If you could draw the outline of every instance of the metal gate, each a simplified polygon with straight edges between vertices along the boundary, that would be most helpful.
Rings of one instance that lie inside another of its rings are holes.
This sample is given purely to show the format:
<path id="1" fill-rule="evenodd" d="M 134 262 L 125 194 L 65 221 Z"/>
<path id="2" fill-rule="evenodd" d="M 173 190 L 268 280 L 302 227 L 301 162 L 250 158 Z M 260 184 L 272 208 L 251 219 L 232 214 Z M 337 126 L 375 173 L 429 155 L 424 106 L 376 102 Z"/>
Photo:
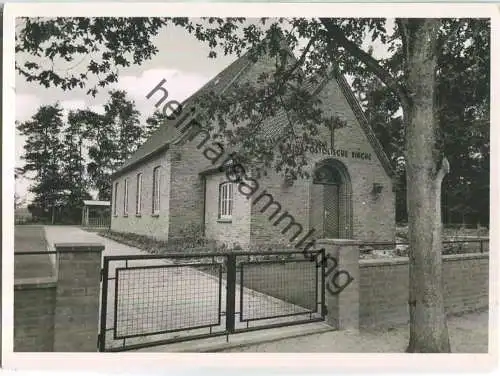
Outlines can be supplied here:
<path id="1" fill-rule="evenodd" d="M 285 251 L 281 252 L 176 254 L 160 255 L 106 256 L 103 264 L 100 327 L 98 351 L 122 351 L 224 335 L 228 336 L 234 333 L 321 321 L 325 320 L 325 271 L 326 261 L 324 249 L 305 253 Z"/>

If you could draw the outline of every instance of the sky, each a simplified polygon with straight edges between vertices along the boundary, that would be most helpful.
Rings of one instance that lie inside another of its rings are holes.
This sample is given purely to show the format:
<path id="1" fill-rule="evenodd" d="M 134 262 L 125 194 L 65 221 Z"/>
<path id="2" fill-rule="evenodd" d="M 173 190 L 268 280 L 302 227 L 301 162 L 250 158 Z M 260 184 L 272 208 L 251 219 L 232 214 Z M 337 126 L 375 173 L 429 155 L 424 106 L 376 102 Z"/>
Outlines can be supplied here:
<path id="1" fill-rule="evenodd" d="M 181 102 L 196 91 L 233 61 L 237 56 L 225 56 L 219 53 L 216 59 L 208 58 L 209 49 L 205 43 L 199 41 L 182 28 L 168 25 L 155 39 L 155 44 L 160 51 L 151 59 L 140 66 L 136 65 L 120 69 L 118 82 L 102 90 L 95 98 L 86 94 L 86 89 L 74 89 L 70 91 L 64 91 L 58 88 L 47 88 L 28 82 L 20 75 L 16 75 L 16 121 L 22 122 L 30 119 L 41 105 L 48 105 L 58 102 L 65 111 L 90 107 L 94 111 L 103 112 L 103 105 L 107 99 L 106 92 L 111 89 L 118 89 L 125 90 L 130 98 L 134 101 L 144 120 L 154 112 L 155 108 L 153 100 L 147 100 L 146 95 L 163 79 L 167 80 L 164 86 L 169 91 L 169 99 Z M 56 70 L 64 70 L 69 68 L 76 73 L 85 71 L 86 63 L 85 59 L 66 64 L 57 61 L 54 65 Z M 29 191 L 30 179 L 22 178 L 16 181 L 16 193 L 29 201 L 33 198 Z M 15 145 L 16 155 L 16 168 L 25 165 L 21 157 L 24 152 L 24 137 L 16 131 Z M 383 54 L 382 46 L 375 46 L 375 55 Z M 15 60 L 21 64 L 27 56 L 17 55 Z"/>
<path id="2" fill-rule="evenodd" d="M 155 38 L 159 53 L 141 66 L 133 66 L 121 69 L 118 82 L 110 86 L 95 98 L 87 95 L 85 90 L 78 89 L 66 91 L 56 88 L 45 88 L 35 84 L 26 82 L 19 74 L 16 78 L 16 121 L 25 121 L 30 119 L 41 105 L 54 104 L 57 100 L 65 111 L 89 107 L 95 111 L 102 112 L 106 99 L 105 92 L 113 88 L 125 90 L 130 98 L 134 100 L 144 120 L 155 111 L 154 102 L 144 97 L 163 79 L 167 80 L 164 86 L 169 91 L 169 99 L 181 102 L 211 79 L 228 65 L 235 60 L 236 56 L 220 56 L 215 59 L 208 59 L 209 48 L 190 35 L 181 28 L 175 27 L 168 27 Z M 16 130 L 16 168 L 24 164 L 21 158 L 23 154 L 24 138 Z M 16 193 L 29 199 L 28 187 L 31 182 L 27 179 L 20 179 L 16 184 Z M 83 71 L 85 67 L 85 62 L 74 68 L 74 72 Z M 22 57 L 16 57 L 22 63 Z"/>

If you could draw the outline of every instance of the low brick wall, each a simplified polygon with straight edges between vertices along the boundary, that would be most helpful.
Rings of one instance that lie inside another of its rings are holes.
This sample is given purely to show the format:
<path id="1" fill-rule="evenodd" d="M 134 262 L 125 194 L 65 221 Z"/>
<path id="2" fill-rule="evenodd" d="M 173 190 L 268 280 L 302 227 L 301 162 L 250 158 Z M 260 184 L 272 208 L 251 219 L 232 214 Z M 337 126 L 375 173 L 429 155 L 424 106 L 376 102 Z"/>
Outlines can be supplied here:
<path id="1" fill-rule="evenodd" d="M 14 288 L 14 347 L 15 351 L 28 351 L 51 352 L 54 348 L 54 320 L 56 301 L 56 280 L 53 276 L 52 278 L 29 279 L 24 279 L 16 280 Z"/>
<path id="2" fill-rule="evenodd" d="M 74 243 L 76 244 L 55 244 L 58 254 L 58 277 L 56 293 L 57 292 L 54 324 L 55 328 L 54 345 L 54 351 L 59 352 L 88 352 L 97 351 L 97 337 L 99 317 L 99 309 L 101 256 L 104 246 L 97 244 Z"/>
<path id="3" fill-rule="evenodd" d="M 14 286 L 14 352 L 92 352 L 97 351 L 97 338 L 99 315 L 100 276 L 101 254 L 104 248 L 101 244 L 72 243 L 68 244 L 55 244 L 54 248 L 57 252 L 55 274 L 47 277 L 15 279 Z M 41 257 L 38 255 L 15 255 L 24 258 L 31 257 Z"/>
<path id="4" fill-rule="evenodd" d="M 360 327 L 388 327 L 409 323 L 408 301 L 409 281 L 408 258 L 398 258 L 390 260 L 360 260 Z M 488 307 L 489 269 L 489 254 L 476 254 L 443 255 L 443 270 L 445 309 L 448 314 L 456 314 Z"/>

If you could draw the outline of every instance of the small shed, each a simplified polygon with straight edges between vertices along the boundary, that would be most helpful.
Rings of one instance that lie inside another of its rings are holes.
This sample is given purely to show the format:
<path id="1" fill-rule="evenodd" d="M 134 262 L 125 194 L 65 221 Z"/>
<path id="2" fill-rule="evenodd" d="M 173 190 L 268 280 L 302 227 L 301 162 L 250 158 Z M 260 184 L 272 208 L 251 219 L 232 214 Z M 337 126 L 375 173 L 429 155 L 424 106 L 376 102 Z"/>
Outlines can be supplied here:
<path id="1" fill-rule="evenodd" d="M 83 200 L 82 217 L 82 227 L 98 227 L 102 228 L 109 227 L 111 222 L 111 205 L 110 201 L 88 200 Z"/>

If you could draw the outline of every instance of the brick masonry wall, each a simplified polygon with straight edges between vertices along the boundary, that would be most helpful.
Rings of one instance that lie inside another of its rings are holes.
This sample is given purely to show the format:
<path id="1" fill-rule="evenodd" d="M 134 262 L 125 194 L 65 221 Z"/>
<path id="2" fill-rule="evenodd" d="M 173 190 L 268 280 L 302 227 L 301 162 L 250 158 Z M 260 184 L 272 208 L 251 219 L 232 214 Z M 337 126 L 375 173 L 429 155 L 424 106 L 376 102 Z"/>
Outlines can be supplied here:
<path id="1" fill-rule="evenodd" d="M 99 316 L 101 256 L 104 246 L 99 244 L 77 243 L 56 244 L 52 246 L 57 252 L 56 262 L 57 272 L 50 276 L 26 278 L 16 278 L 14 285 L 14 351 L 45 352 L 97 352 L 97 339 Z"/>
<path id="2" fill-rule="evenodd" d="M 236 243 L 243 247 L 248 246 L 250 241 L 250 202 L 242 195 L 238 193 L 238 184 L 233 183 L 234 200 L 233 205 L 233 214 L 231 222 L 218 220 L 218 205 L 219 185 L 227 180 L 226 174 L 221 173 L 213 175 L 207 176 L 206 185 L 205 233 L 206 237 L 233 247 Z"/>
<path id="3" fill-rule="evenodd" d="M 347 157 L 334 157 L 344 164 L 350 177 L 352 188 L 352 229 L 353 239 L 367 241 L 394 241 L 395 235 L 395 196 L 391 178 L 387 175 L 359 124 L 353 112 L 335 80 L 330 80 L 319 93 L 325 115 L 338 115 L 347 121 L 347 127 L 335 131 L 335 149 L 345 150 L 349 152 Z M 304 235 L 311 227 L 313 195 L 312 188 L 312 181 L 308 179 L 299 179 L 291 186 L 284 185 L 284 177 L 272 172 L 268 177 L 259 179 L 260 191 L 264 189 L 274 197 L 282 205 L 283 211 L 289 212 L 303 228 Z M 292 229 L 285 235 L 280 234 L 281 229 L 286 225 L 285 220 L 279 229 L 271 225 L 268 218 L 273 209 L 271 206 L 265 213 L 259 213 L 262 205 L 252 206 L 251 231 L 251 243 L 262 244 L 268 242 L 288 242 L 292 234 Z M 309 170 L 313 172 L 315 164 L 332 156 L 309 153 Z M 352 152 L 360 152 L 371 153 L 371 160 L 352 159 Z M 372 188 L 374 183 L 382 184 L 383 188 L 381 194 L 376 198 L 372 193 Z M 325 129 L 322 134 L 324 140 L 330 140 L 330 133 Z M 254 197 L 258 196 L 259 191 Z"/>
<path id="4" fill-rule="evenodd" d="M 405 324 L 409 321 L 408 304 L 408 291 L 409 287 L 408 270 L 408 259 L 401 258 L 387 261 L 371 260 L 364 260 L 360 262 L 360 327 L 387 327 Z M 447 314 L 456 314 L 488 307 L 489 261 L 487 254 L 465 254 L 461 255 L 449 255 L 443 256 L 443 273 L 445 306 Z"/>
<path id="5" fill-rule="evenodd" d="M 54 351 L 79 351 L 92 352 L 97 350 L 97 338 L 99 315 L 101 253 L 104 247 L 100 245 L 90 245 L 55 244 L 58 254 L 58 275 L 55 317 L 55 328 Z"/>
<path id="6" fill-rule="evenodd" d="M 243 222 L 236 223 L 232 226 L 209 223 L 203 219 L 211 218 L 213 209 L 205 207 L 204 198 L 208 206 L 218 202 L 218 192 L 210 191 L 204 196 L 204 179 L 198 174 L 206 169 L 219 165 L 225 158 L 229 150 L 214 165 L 204 154 L 212 144 L 210 140 L 200 147 L 196 146 L 203 140 L 201 135 L 185 144 L 174 146 L 163 156 L 119 178 L 120 186 L 118 193 L 118 216 L 112 218 L 111 228 L 116 231 L 137 233 L 162 239 L 175 238 L 181 236 L 182 231 L 191 228 L 209 226 L 207 235 L 220 239 L 227 239 L 237 228 L 244 232 L 240 243 L 260 244 L 289 242 L 290 234 L 280 234 L 282 227 L 286 225 L 286 220 L 279 229 L 269 224 L 268 213 L 261 214 L 258 207 L 252 207 L 251 211 L 250 230 L 243 230 Z M 353 194 L 352 198 L 353 238 L 358 240 L 377 241 L 393 241 L 395 234 L 395 198 L 392 189 L 392 181 L 383 168 L 336 81 L 332 79 L 319 93 L 325 115 L 338 115 L 345 119 L 348 126 L 335 132 L 335 148 L 349 151 L 348 157 L 335 157 L 345 165 L 350 176 Z M 300 180 L 290 187 L 285 185 L 282 175 L 273 172 L 265 179 L 259 179 L 260 187 L 273 195 L 283 206 L 283 211 L 288 211 L 303 227 L 304 234 L 309 230 L 311 210 L 311 180 Z M 159 218 L 151 218 L 150 209 L 152 198 L 152 166 L 166 163 L 170 165 L 169 172 L 165 174 L 166 184 L 162 186 L 162 197 L 161 212 Z M 264 58 L 257 62 L 243 73 L 237 80 L 254 82 L 261 73 L 274 70 L 274 59 Z M 135 218 L 135 177 L 140 168 L 143 172 L 143 217 Z M 131 203 L 128 217 L 123 217 L 122 209 L 123 181 L 124 177 L 129 177 L 129 199 Z M 309 156 L 311 172 L 316 162 L 331 156 L 314 154 Z M 371 160 L 361 160 L 352 158 L 352 152 L 371 153 Z M 374 183 L 382 184 L 383 188 L 382 192 L 376 199 L 371 192 Z M 324 140 L 330 140 L 329 131 L 325 130 L 321 133 Z M 244 166 L 247 171 L 250 166 Z"/>
<path id="7" fill-rule="evenodd" d="M 220 223 L 216 222 L 208 223 L 208 218 L 214 218 L 214 213 L 218 205 L 218 192 L 211 186 L 204 190 L 204 180 L 198 173 L 211 168 L 220 166 L 230 152 L 228 145 L 222 144 L 225 149 L 218 160 L 214 161 L 215 155 L 221 151 L 218 147 L 213 147 L 212 151 L 208 150 L 213 144 L 212 140 L 200 145 L 204 136 L 200 134 L 192 140 L 172 147 L 169 152 L 172 156 L 171 181 L 170 216 L 170 238 L 178 237 L 183 229 L 200 226 L 205 228 L 206 236 L 215 240 L 232 243 L 238 242 L 242 247 L 249 243 L 249 225 L 246 219 L 247 211 L 241 199 L 246 200 L 246 198 L 236 199 L 236 204 L 245 210 L 231 223 Z M 238 79 L 242 81 L 247 80 L 253 80 L 261 73 L 270 69 L 271 60 L 264 60 L 256 63 L 242 74 Z M 234 214 L 238 208 L 234 208 Z M 207 179 L 210 185 L 210 178 Z"/>
<path id="8" fill-rule="evenodd" d="M 269 217 L 276 210 L 276 206 L 271 206 L 262 214 L 261 209 L 266 205 L 269 199 L 264 196 L 259 202 L 252 206 L 251 227 L 251 242 L 255 244 L 276 243 L 289 243 L 298 227 L 291 228 L 286 234 L 280 232 L 288 225 L 289 219 L 275 226 L 271 224 L 283 213 L 288 211 L 303 228 L 300 236 L 295 239 L 294 244 L 313 227 L 311 224 L 313 199 L 312 184 L 311 180 L 299 179 L 291 186 L 284 185 L 284 178 L 277 174 L 270 174 L 265 178 L 259 179 L 260 190 L 255 193 L 251 200 L 256 199 L 264 190 L 273 196 L 274 200 L 280 203 L 282 209 L 278 215 L 270 221 Z M 350 174 L 353 188 L 352 201 L 353 211 L 352 215 L 353 227 L 353 239 L 365 241 L 394 241 L 395 232 L 394 199 L 390 180 L 379 180 L 372 177 L 370 172 L 363 176 L 363 170 L 368 166 L 353 166 L 352 162 L 346 165 Z M 380 197 L 374 198 L 371 193 L 372 183 L 376 181 L 384 181 L 389 184 Z M 380 173 L 379 178 L 385 177 Z"/>
<path id="9" fill-rule="evenodd" d="M 163 154 L 143 164 L 121 176 L 113 182 L 113 195 L 114 193 L 114 184 L 118 181 L 117 210 L 117 216 L 114 215 L 114 201 L 112 209 L 111 229 L 114 231 L 127 233 L 128 232 L 152 237 L 161 240 L 168 240 L 169 224 L 170 188 L 170 163 L 168 153 Z M 160 194 L 160 214 L 153 217 L 152 208 L 153 176 L 153 169 L 158 166 L 161 166 Z M 142 187 L 141 214 L 136 216 L 136 207 L 137 177 L 137 173 L 142 173 Z M 128 216 L 124 216 L 124 179 L 128 179 Z"/>
<path id="10" fill-rule="evenodd" d="M 454 255 L 450 255 L 444 256 L 445 263 L 444 264 L 443 277 L 445 282 L 444 286 L 445 290 L 445 301 L 447 312 L 453 314 L 488 307 L 489 299 L 489 260 L 488 255 L 477 256 L 477 254 L 468 256 Z"/>
<path id="11" fill-rule="evenodd" d="M 302 231 L 295 240 L 295 243 L 306 234 L 309 229 L 308 208 L 309 210 L 309 188 L 308 184 L 301 184 L 298 182 L 291 186 L 286 185 L 283 177 L 276 173 L 272 173 L 265 177 L 258 178 L 259 186 L 258 191 L 252 196 L 251 221 L 251 243 L 261 245 L 277 243 L 286 244 L 292 244 L 291 240 L 300 229 L 296 226 L 291 227 L 286 233 L 282 233 L 283 229 L 290 223 L 290 219 L 285 218 L 280 223 L 274 224 L 283 213 L 287 212 L 295 218 L 295 222 L 302 226 Z M 276 205 L 271 205 L 264 212 L 260 212 L 268 203 L 270 197 L 264 196 L 256 202 L 260 195 L 265 193 L 271 194 L 274 200 L 281 205 L 281 209 L 279 213 L 271 219 L 270 218 L 277 209 Z"/>
<path id="12" fill-rule="evenodd" d="M 395 236 L 395 196 L 391 178 L 387 175 L 356 118 L 353 111 L 342 93 L 336 80 L 331 79 L 319 93 L 325 116 L 338 116 L 346 120 L 347 126 L 335 131 L 335 149 L 348 151 L 348 157 L 334 157 L 346 166 L 351 180 L 353 194 L 352 198 L 353 212 L 353 238 L 357 240 L 376 241 L 393 241 Z M 356 159 L 352 158 L 352 152 L 358 152 L 371 153 L 371 160 Z M 383 188 L 379 196 L 375 198 L 371 192 L 374 183 L 382 184 Z M 311 157 L 313 164 L 326 157 L 325 156 Z M 324 139 L 329 140 L 329 133 L 325 130 Z"/>
<path id="13" fill-rule="evenodd" d="M 49 352 L 53 351 L 54 337 L 54 315 L 56 300 L 56 285 L 55 280 L 51 282 L 35 282 L 27 280 L 23 281 L 16 281 L 14 289 L 14 352 Z"/>
<path id="14" fill-rule="evenodd" d="M 209 168 L 214 167 L 203 153 L 213 144 L 209 140 L 199 148 L 197 147 L 203 139 L 201 134 L 190 141 L 189 140 L 183 145 L 177 145 L 172 148 L 170 152 L 172 156 L 170 186 L 171 186 L 170 207 L 170 219 L 169 228 L 170 238 L 176 238 L 181 236 L 181 232 L 190 229 L 203 227 L 204 206 L 204 179 L 198 174 Z M 209 198 L 217 202 L 219 195 Z"/>

